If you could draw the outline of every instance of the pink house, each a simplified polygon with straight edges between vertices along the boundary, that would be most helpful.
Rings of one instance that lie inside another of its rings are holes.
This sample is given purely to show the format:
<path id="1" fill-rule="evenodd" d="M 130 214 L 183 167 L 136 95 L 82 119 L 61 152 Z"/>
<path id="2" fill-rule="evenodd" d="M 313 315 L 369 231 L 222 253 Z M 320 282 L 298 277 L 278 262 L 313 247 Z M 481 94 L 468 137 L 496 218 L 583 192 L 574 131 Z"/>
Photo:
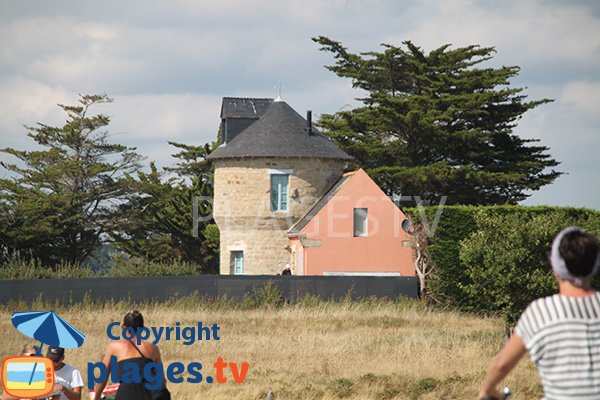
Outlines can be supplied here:
<path id="1" fill-rule="evenodd" d="M 288 234 L 292 259 L 291 266 L 294 275 L 370 275 L 393 276 L 415 276 L 411 234 L 405 232 L 406 216 L 385 194 L 378 186 L 363 170 L 359 169 L 353 172 L 345 173 L 340 179 L 318 202 L 308 213 L 289 229 Z"/>

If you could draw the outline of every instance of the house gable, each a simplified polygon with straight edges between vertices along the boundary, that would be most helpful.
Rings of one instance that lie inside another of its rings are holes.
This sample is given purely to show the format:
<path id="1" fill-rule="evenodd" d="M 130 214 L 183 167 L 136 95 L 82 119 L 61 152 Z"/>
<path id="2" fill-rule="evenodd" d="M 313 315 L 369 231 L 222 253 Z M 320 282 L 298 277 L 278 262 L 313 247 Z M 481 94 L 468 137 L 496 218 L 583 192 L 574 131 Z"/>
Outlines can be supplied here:
<path id="1" fill-rule="evenodd" d="M 317 275 L 336 273 L 398 273 L 405 276 L 414 276 L 413 250 L 409 247 L 412 242 L 411 236 L 402 229 L 402 222 L 407 218 L 404 214 L 363 170 L 359 170 L 345 174 L 313 209 L 293 227 L 289 230 L 288 235 L 299 251 L 302 245 L 302 274 Z M 366 217 L 366 228 L 364 235 L 356 236 L 355 215 Z"/>

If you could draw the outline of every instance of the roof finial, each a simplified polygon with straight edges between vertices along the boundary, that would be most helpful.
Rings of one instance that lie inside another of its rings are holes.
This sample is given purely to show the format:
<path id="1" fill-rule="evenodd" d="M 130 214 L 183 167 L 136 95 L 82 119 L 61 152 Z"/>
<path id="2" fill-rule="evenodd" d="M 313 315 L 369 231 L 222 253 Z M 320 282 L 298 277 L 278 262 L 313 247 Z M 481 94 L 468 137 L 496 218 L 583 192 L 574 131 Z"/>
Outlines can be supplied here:
<path id="1" fill-rule="evenodd" d="M 282 86 L 281 82 L 277 82 L 279 83 L 274 87 L 277 89 L 277 94 L 278 92 L 276 99 L 273 101 L 278 102 L 282 102 L 283 100 L 281 96 L 281 92 Z"/>

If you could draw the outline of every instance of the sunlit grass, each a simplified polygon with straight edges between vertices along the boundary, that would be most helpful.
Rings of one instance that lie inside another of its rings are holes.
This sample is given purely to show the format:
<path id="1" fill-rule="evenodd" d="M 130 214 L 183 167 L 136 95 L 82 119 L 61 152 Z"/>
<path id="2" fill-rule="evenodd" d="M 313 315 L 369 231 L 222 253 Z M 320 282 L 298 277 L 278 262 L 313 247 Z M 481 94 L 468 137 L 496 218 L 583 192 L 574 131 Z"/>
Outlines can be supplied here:
<path id="1" fill-rule="evenodd" d="M 401 299 L 397 301 L 368 300 L 361 302 L 325 302 L 310 297 L 292 305 L 269 300 L 269 296 L 262 296 L 268 299 L 262 304 L 257 304 L 256 298 L 238 302 L 230 300 L 207 302 L 195 297 L 158 304 L 132 304 L 125 302 L 111 302 L 98 304 L 88 301 L 68 306 L 46 304 L 42 301 L 32 304 L 17 303 L 1 306 L 0 326 L 4 335 L 0 348 L 1 357 L 17 354 L 24 344 L 31 341 L 16 330 L 9 321 L 12 312 L 54 308 L 56 312 L 87 335 L 83 348 L 67 350 L 66 362 L 80 369 L 87 384 L 87 363 L 99 361 L 108 342 L 106 328 L 110 322 L 121 321 L 124 314 L 135 307 L 144 314 L 147 326 L 196 326 L 199 321 L 206 325 L 219 324 L 221 341 L 199 341 L 186 347 L 181 340 L 161 341 L 159 345 L 165 365 L 175 362 L 187 363 L 198 361 L 203 364 L 202 374 L 214 376 L 213 362 L 220 356 L 229 362 L 251 363 L 245 383 L 237 384 L 232 381 L 230 372 L 225 372 L 230 381 L 225 384 L 190 383 L 168 384 L 174 399 L 265 399 L 269 390 L 278 399 L 474 399 L 483 379 L 488 363 L 504 342 L 502 320 L 494 318 L 482 318 L 449 311 L 431 309 L 416 301 Z M 504 383 L 515 391 L 514 399 L 539 399 L 542 395 L 535 367 L 525 359 Z"/>

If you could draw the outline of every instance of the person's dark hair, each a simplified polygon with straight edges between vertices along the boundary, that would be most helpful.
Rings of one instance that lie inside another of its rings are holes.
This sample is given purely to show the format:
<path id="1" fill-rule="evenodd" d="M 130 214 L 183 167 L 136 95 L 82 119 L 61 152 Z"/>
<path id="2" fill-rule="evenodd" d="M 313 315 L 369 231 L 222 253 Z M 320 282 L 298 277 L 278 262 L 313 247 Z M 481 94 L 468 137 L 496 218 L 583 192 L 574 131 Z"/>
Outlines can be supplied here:
<path id="1" fill-rule="evenodd" d="M 560 255 L 564 260 L 568 270 L 573 276 L 580 277 L 589 276 L 592 272 L 599 254 L 599 246 L 595 237 L 587 232 L 577 231 L 573 231 L 566 234 L 561 241 L 559 248 Z"/>
<path id="2" fill-rule="evenodd" d="M 135 329 L 142 327 L 144 327 L 144 320 L 142 315 L 138 310 L 134 310 L 132 311 L 127 313 L 124 318 L 123 325 L 130 328 Z"/>

